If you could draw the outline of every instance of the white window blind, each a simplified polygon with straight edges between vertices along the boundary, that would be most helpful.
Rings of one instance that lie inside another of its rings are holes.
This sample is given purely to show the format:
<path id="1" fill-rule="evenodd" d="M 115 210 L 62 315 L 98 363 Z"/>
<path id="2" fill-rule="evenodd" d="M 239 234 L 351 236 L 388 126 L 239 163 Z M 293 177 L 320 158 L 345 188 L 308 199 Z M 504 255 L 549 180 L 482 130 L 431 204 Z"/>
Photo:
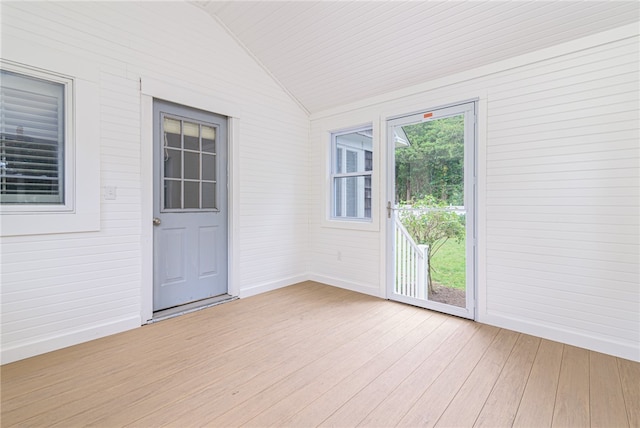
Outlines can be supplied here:
<path id="1" fill-rule="evenodd" d="M 4 204 L 64 204 L 64 84 L 48 81 L 3 70 L 1 70 L 0 123 L 1 140 L 0 145 L 0 201 Z"/>

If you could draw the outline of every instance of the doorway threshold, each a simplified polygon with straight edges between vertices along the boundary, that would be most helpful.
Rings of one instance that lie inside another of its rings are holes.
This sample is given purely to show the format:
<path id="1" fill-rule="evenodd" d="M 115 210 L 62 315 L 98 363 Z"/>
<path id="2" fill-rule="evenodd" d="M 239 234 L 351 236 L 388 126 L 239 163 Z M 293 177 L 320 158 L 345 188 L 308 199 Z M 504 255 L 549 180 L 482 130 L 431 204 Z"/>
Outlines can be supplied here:
<path id="1" fill-rule="evenodd" d="M 153 313 L 153 318 L 148 322 L 149 324 L 179 316 L 211 307 L 238 299 L 239 298 L 226 294 L 221 295 L 201 300 L 178 306 L 158 311 Z"/>

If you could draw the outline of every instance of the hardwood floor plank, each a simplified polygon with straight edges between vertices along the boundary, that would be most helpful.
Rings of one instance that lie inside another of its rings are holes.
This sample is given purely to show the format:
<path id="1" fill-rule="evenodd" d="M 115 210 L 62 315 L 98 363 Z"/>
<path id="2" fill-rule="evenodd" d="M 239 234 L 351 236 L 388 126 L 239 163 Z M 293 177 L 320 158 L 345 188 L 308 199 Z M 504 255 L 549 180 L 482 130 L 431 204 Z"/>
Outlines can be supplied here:
<path id="1" fill-rule="evenodd" d="M 119 334 L 109 336 L 91 341 L 92 346 L 88 347 L 81 345 L 73 346 L 13 363 L 1 366 L 3 382 L 4 386 L 23 385 L 29 381 L 30 373 L 25 374 L 23 364 L 27 364 L 49 373 L 59 373 L 65 371 L 72 375 L 75 371 L 74 358 L 102 355 L 106 352 L 122 351 L 127 353 L 150 344 L 148 331 L 158 328 L 164 329 L 165 322 L 179 322 L 166 331 L 164 335 L 150 335 L 157 340 L 166 340 L 186 334 L 193 334 L 193 324 L 197 325 L 207 318 L 202 316 L 202 310 L 173 319 L 164 321 L 160 324 L 149 324 L 140 329 L 129 330 L 125 334 L 128 340 L 122 341 Z M 239 300 L 215 307 L 221 314 L 234 313 L 238 315 L 246 314 L 289 299 L 314 293 L 314 289 L 323 285 L 309 281 L 305 281 L 286 291 L 279 289 L 261 295 L 262 299 L 243 299 L 241 305 Z M 326 294 L 332 294 L 334 290 L 329 290 Z M 40 383 L 39 378 L 34 383 Z M 335 289 L 343 292 L 346 290 Z"/>
<path id="2" fill-rule="evenodd" d="M 448 366 L 431 385 L 426 388 L 420 397 L 400 420 L 398 426 L 413 427 L 433 427 L 472 372 L 480 360 L 484 356 L 496 339 L 501 330 L 497 328 L 483 325 L 478 332 L 452 360 Z"/>
<path id="3" fill-rule="evenodd" d="M 176 397 L 188 397 L 195 393 L 218 388 L 223 392 L 235 383 L 245 382 L 256 375 L 256 366 L 263 367 L 262 361 L 268 361 L 271 367 L 285 364 L 305 352 L 304 339 L 317 328 L 321 331 L 332 328 L 336 331 L 352 329 L 353 324 L 348 322 L 349 308 L 334 301 L 328 303 L 322 311 L 326 318 L 320 327 L 315 318 L 307 315 L 305 320 L 298 319 L 296 323 L 288 320 L 268 335 L 263 330 L 255 332 L 255 340 L 248 343 L 245 347 L 237 348 L 225 353 L 223 359 L 218 361 L 210 357 L 198 359 L 178 376 L 159 379 L 146 387 L 128 392 L 126 401 L 118 393 L 113 400 L 99 407 L 91 410 L 92 416 L 96 418 L 98 410 L 100 418 L 94 422 L 100 424 L 117 424 L 137 414 L 139 418 L 148 414 L 152 415 L 157 409 L 176 402 Z M 371 310 L 360 312 L 360 322 L 368 322 L 377 319 L 381 310 L 390 316 L 399 311 L 399 307 L 382 307 L 373 299 L 368 304 Z M 114 407 L 123 409 L 117 414 L 108 411 Z M 62 425 L 74 422 L 74 418 L 64 420 Z M 161 391 L 151 395 L 147 392 L 151 389 Z M 215 341 L 211 346 L 220 347 L 224 345 Z M 343 303 L 350 300 L 341 299 Z M 228 381 L 231 376 L 233 381 Z"/>
<path id="4" fill-rule="evenodd" d="M 392 426 L 397 424 L 410 408 L 419 398 L 423 391 L 448 367 L 450 363 L 481 330 L 481 326 L 473 323 L 466 323 L 456 330 L 447 340 L 431 353 L 425 356 L 422 361 L 414 367 L 407 365 L 401 365 L 396 368 L 395 372 L 385 373 L 356 395 L 324 422 L 324 425 L 363 426 Z"/>
<path id="5" fill-rule="evenodd" d="M 518 333 L 506 330 L 501 330 L 492 344 L 462 386 L 435 425 L 441 427 L 471 427 L 476 420 L 503 368 L 513 348 L 518 337 Z"/>
<path id="6" fill-rule="evenodd" d="M 486 401 L 475 422 L 474 427 L 485 427 L 490 428 L 512 426 L 528 378 L 541 340 L 532 336 L 520 334 L 514 347 L 500 375 Z"/>
<path id="7" fill-rule="evenodd" d="M 233 335 L 223 335 L 211 334 L 216 329 L 206 329 L 208 323 L 199 323 L 194 331 L 206 331 L 209 335 L 186 335 L 179 341 L 171 346 L 154 347 L 159 335 L 173 327 L 180 329 L 182 323 L 191 322 L 189 318 L 181 319 L 177 318 L 148 326 L 153 328 L 149 333 L 150 352 L 142 353 L 138 359 L 133 360 L 130 354 L 106 354 L 113 360 L 108 372 L 100 368 L 96 373 L 90 374 L 103 360 L 88 359 L 78 366 L 78 371 L 85 376 L 102 376 L 101 381 L 85 386 L 82 381 L 63 378 L 57 386 L 58 390 L 54 393 L 47 389 L 42 399 L 32 400 L 20 409 L 18 413 L 28 413 L 32 415 L 29 422 L 37 425 L 41 422 L 49 424 L 77 415 L 81 418 L 87 411 L 96 412 L 96 401 L 107 407 L 110 400 L 104 398 L 112 395 L 117 400 L 125 394 L 131 394 L 130 385 L 135 385 L 135 390 L 142 390 L 146 396 L 145 386 L 154 381 L 158 382 L 176 375 L 187 366 L 192 357 L 198 362 L 196 349 L 203 347 L 208 350 L 208 360 L 221 356 L 242 344 L 249 344 L 280 333 L 280 328 L 291 323 L 284 314 L 279 321 L 279 315 L 273 315 L 275 323 L 272 327 L 257 332 L 256 327 L 264 322 L 260 312 L 250 314 L 254 319 L 246 319 Z M 289 316 L 301 314 L 313 307 L 321 308 L 323 303 L 333 311 L 339 310 L 341 301 L 350 302 L 346 295 L 328 293 L 327 298 L 308 306 L 302 304 L 290 310 Z M 5 421 L 13 421 L 13 408 L 3 406 L 3 413 Z M 46 415 L 46 420 L 39 421 L 38 414 Z M 231 315 L 230 324 L 234 323 L 235 315 Z M 344 312 L 349 311 L 348 307 L 341 307 Z M 121 357 L 129 361 L 125 364 L 121 361 Z M 36 398 L 44 391 L 38 391 Z M 315 300 L 303 298 L 302 303 L 306 300 Z M 223 309 L 223 305 L 216 308 Z M 313 324 L 313 320 L 308 321 Z"/>
<path id="8" fill-rule="evenodd" d="M 25 394 L 30 394 L 50 382 L 57 382 L 58 378 L 64 379 L 71 384 L 75 384 L 86 375 L 75 363 L 76 359 L 84 358 L 87 364 L 80 367 L 88 373 L 94 373 L 102 369 L 101 362 L 106 354 L 111 358 L 121 358 L 126 361 L 131 353 L 144 353 L 164 342 L 181 341 L 186 336 L 198 340 L 198 332 L 202 335 L 206 334 L 202 324 L 211 324 L 206 315 L 211 308 L 203 311 L 196 312 L 172 319 L 149 325 L 120 334 L 113 335 L 92 341 L 92 347 L 79 345 L 14 363 L 2 366 L 3 394 L 7 400 Z M 238 333 L 238 326 L 233 323 L 233 317 L 242 317 L 247 314 L 259 314 L 262 310 L 266 317 L 268 308 L 279 310 L 278 314 L 285 314 L 287 308 L 286 301 L 297 296 L 305 296 L 314 291 L 314 283 L 303 283 L 291 290 L 291 296 L 277 292 L 265 293 L 264 299 L 245 299 L 240 306 L 239 301 L 229 302 L 223 305 L 215 307 L 218 324 L 213 326 L 219 337 Z M 336 298 L 335 291 L 327 289 L 321 299 Z M 251 328 L 252 319 L 248 316 L 246 328 Z M 122 340 L 120 335 L 125 335 L 128 340 Z M 166 323 L 170 323 L 171 328 L 165 328 Z M 233 314 L 232 318 L 227 318 L 227 314 Z M 24 374 L 26 365 L 30 369 Z M 309 308 L 314 302 L 308 301 Z M 44 390 L 43 395 L 49 395 Z"/>
<path id="9" fill-rule="evenodd" d="M 403 379 L 449 338 L 459 328 L 463 328 L 466 323 L 457 318 L 445 317 L 445 321 L 439 324 L 437 328 L 419 343 L 412 347 L 410 343 L 403 342 L 400 346 L 387 349 L 380 357 L 373 360 L 336 385 L 312 403 L 295 414 L 282 422 L 281 426 L 315 426 L 324 421 L 358 393 L 366 388 L 372 390 L 372 399 L 382 400 L 384 395 L 375 396 L 375 391 L 384 392 L 380 387 L 381 383 L 387 385 L 385 378 L 390 381 Z M 430 320 L 443 318 L 436 314 Z M 356 407 L 360 410 L 355 402 L 349 408 Z M 363 396 L 367 396 L 366 391 Z"/>
<path id="10" fill-rule="evenodd" d="M 0 367 L 0 421 L 3 427 L 122 427 L 257 426 L 355 426 L 438 425 L 479 426 L 574 426 L 590 422 L 592 426 L 638 426 L 640 411 L 640 364 L 567 346 L 548 341 L 313 282 L 307 282 L 228 303 Z M 589 405 L 585 412 L 585 391 L 589 391 Z M 589 359 L 585 377 L 585 354 Z"/>
<path id="11" fill-rule="evenodd" d="M 621 381 L 618 369 L 618 364 L 615 357 L 610 356 L 596 352 L 590 351 L 590 401 L 591 427 L 625 427 L 629 426 L 629 422 L 625 405 Z"/>
<path id="12" fill-rule="evenodd" d="M 258 427 L 271 426 L 283 426 L 292 413 L 292 409 L 301 409 L 307 406 L 331 389 L 340 384 L 346 387 L 350 382 L 354 383 L 354 375 L 361 372 L 366 367 L 371 368 L 377 362 L 387 362 L 380 370 L 386 370 L 389 366 L 389 355 L 402 357 L 409 351 L 417 346 L 436 329 L 440 327 L 447 318 L 433 312 L 425 311 L 421 317 L 424 321 L 412 328 L 408 325 L 402 325 L 402 332 L 398 332 L 393 343 L 385 347 L 378 345 L 376 355 L 371 355 L 364 363 L 352 361 L 347 365 L 343 364 L 345 360 L 352 360 L 355 355 L 340 355 L 334 366 L 326 372 L 320 375 L 322 382 L 308 381 L 303 387 L 269 407 L 250 421 L 245 425 Z M 315 419 L 316 425 L 326 418 Z M 305 424 L 310 426 L 313 422 Z M 295 426 L 301 426 L 298 422 Z M 292 421 L 286 424 L 291 425 Z"/>
<path id="13" fill-rule="evenodd" d="M 565 344 L 559 379 L 552 425 L 554 427 L 573 427 L 578 428 L 590 426 L 589 395 L 589 351 L 567 345 Z"/>
<path id="14" fill-rule="evenodd" d="M 617 360 L 618 364 L 622 387 L 629 424 L 632 427 L 640 427 L 640 363 L 618 358 Z"/>
<path id="15" fill-rule="evenodd" d="M 542 340 L 539 347 L 515 418 L 513 426 L 518 427 L 550 426 L 552 421 L 558 381 L 563 351 L 563 344 L 546 340 Z"/>
<path id="16" fill-rule="evenodd" d="M 379 323 L 380 317 L 392 320 L 393 316 L 406 317 L 407 312 L 399 305 L 379 305 L 379 315 L 371 319 L 363 319 L 356 312 L 343 315 L 347 321 L 342 324 L 342 328 L 327 329 L 322 321 L 317 324 L 326 334 L 312 335 L 304 334 L 305 339 L 290 353 L 283 356 L 288 358 L 282 362 L 278 356 L 275 364 L 268 364 L 257 363 L 246 372 L 246 376 L 235 376 L 229 381 L 208 387 L 200 392 L 197 398 L 186 404 L 180 401 L 170 402 L 163 410 L 163 415 L 150 414 L 135 422 L 147 426 L 158 426 L 165 424 L 171 426 L 190 425 L 199 425 L 249 401 L 252 397 L 303 367 L 322 357 L 338 346 L 345 344 L 371 329 Z"/>
<path id="17" fill-rule="evenodd" d="M 330 387 L 400 340 L 406 339 L 406 333 L 420 325 L 431 315 L 428 311 L 419 311 L 404 319 L 390 320 L 375 327 L 369 331 L 353 340 L 339 347 L 272 386 L 262 391 L 256 396 L 252 398 L 250 404 L 235 408 L 207 422 L 211 425 L 216 426 L 245 425 L 250 419 L 255 419 L 249 426 L 265 426 L 270 420 L 264 416 L 257 417 L 271 409 L 280 402 L 292 397 L 297 402 L 298 398 L 303 398 L 302 390 L 317 379 L 322 379 L 315 384 L 324 387 Z"/>

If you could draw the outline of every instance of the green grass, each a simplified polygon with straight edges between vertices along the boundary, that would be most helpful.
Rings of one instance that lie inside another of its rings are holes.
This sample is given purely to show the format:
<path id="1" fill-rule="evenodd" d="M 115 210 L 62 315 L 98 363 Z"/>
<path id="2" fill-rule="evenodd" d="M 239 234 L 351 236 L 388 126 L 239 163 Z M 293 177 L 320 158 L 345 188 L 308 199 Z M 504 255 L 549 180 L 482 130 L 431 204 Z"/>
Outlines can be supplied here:
<path id="1" fill-rule="evenodd" d="M 442 285 L 462 289 L 466 289 L 465 272 L 465 244 L 464 239 L 461 243 L 454 239 L 449 239 L 438 251 L 432 259 L 432 263 L 435 270 L 433 274 L 433 281 Z"/>

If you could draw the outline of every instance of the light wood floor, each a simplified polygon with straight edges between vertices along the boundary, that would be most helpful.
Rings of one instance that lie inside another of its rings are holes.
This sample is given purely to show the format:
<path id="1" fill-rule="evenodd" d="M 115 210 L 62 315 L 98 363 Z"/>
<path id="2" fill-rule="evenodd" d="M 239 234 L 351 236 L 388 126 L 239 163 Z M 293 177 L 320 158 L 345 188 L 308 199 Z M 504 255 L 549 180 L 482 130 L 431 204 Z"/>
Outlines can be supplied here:
<path id="1" fill-rule="evenodd" d="M 253 297 L 236 301 L 1 367 L 1 426 L 59 427 L 93 426 L 107 427 L 212 426 L 448 426 L 611 427 L 640 426 L 640 364 L 561 344 L 335 288 L 309 282 Z"/>

